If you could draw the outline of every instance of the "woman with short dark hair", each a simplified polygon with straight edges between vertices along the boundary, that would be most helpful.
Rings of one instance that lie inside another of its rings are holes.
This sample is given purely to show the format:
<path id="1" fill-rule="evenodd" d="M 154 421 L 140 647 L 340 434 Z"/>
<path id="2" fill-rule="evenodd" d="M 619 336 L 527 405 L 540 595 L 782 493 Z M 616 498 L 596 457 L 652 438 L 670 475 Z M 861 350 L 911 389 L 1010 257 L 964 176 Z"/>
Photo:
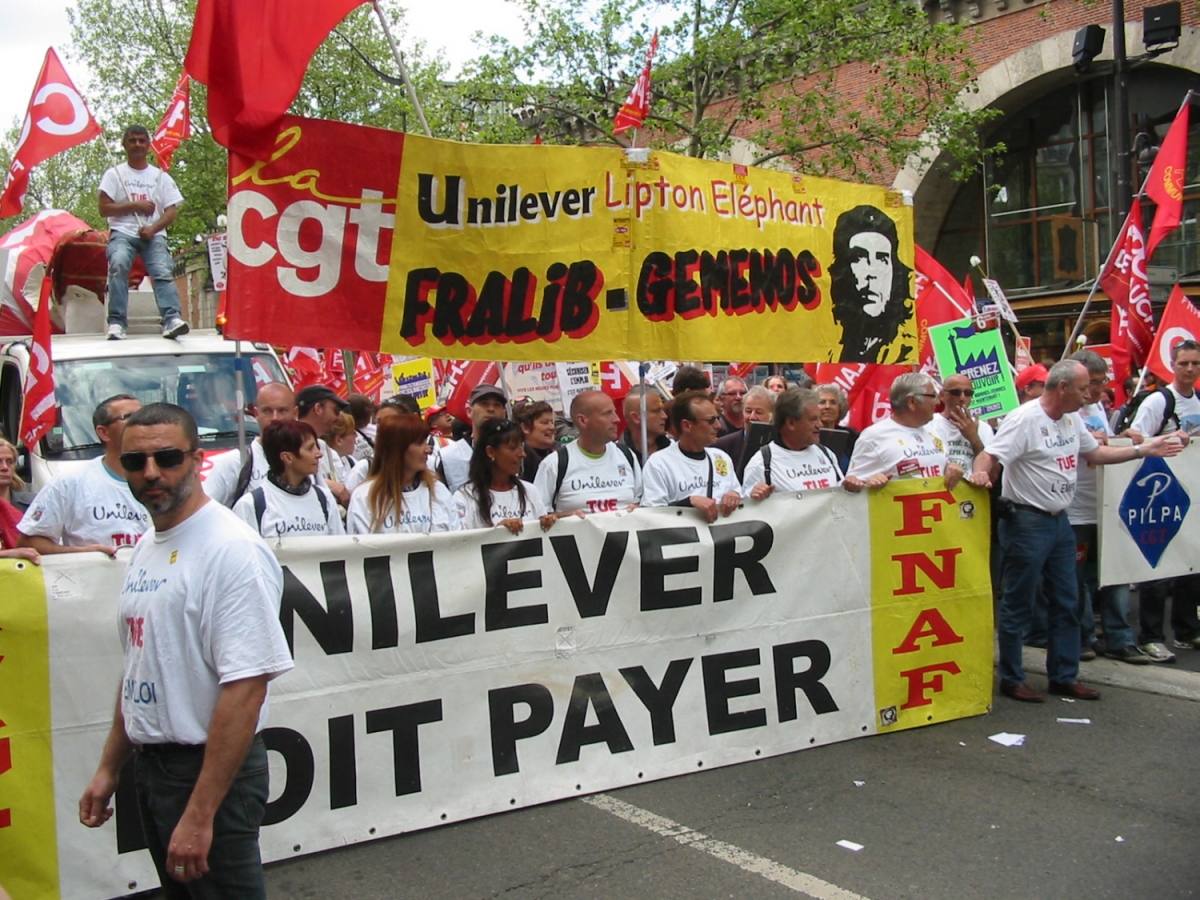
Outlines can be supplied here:
<path id="1" fill-rule="evenodd" d="M 265 538 L 297 537 L 344 534 L 345 530 L 336 500 L 326 486 L 317 478 L 322 456 L 315 430 L 307 423 L 294 420 L 277 420 L 268 424 L 262 435 L 263 452 L 268 464 L 267 479 L 258 487 L 244 494 L 234 505 L 233 512 Z"/>

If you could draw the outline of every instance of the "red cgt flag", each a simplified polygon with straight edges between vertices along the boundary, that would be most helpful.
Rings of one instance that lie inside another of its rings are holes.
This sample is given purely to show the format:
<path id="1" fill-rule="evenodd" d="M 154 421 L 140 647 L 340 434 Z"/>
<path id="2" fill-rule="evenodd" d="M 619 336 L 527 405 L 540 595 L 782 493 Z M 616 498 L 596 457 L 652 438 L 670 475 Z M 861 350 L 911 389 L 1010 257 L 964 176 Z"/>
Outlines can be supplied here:
<path id="1" fill-rule="evenodd" d="M 1146 260 L 1150 259 L 1161 240 L 1181 222 L 1186 169 L 1190 103 L 1185 103 L 1173 122 L 1153 164 L 1146 182 L 1145 192 L 1157 205 L 1150 232 L 1146 244 Z"/>
<path id="2" fill-rule="evenodd" d="M 99 136 L 102 132 L 63 67 L 53 48 L 49 48 L 33 93 L 0 198 L 0 219 L 22 213 L 30 172 L 34 167 L 63 151 Z"/>
<path id="3" fill-rule="evenodd" d="M 183 141 L 192 136 L 190 121 L 190 80 L 186 68 L 181 74 L 168 105 L 167 111 L 154 134 L 151 143 L 161 168 L 165 170 L 169 169 L 173 153 Z"/>
<path id="4" fill-rule="evenodd" d="M 1143 365 L 1149 353 L 1154 330 L 1149 290 L 1146 278 L 1146 266 L 1147 254 L 1143 239 L 1143 226 L 1140 201 L 1134 201 L 1116 249 L 1099 279 L 1100 287 L 1112 302 L 1111 336 L 1113 377 L 1119 386 L 1136 369 Z"/>
<path id="5" fill-rule="evenodd" d="M 193 78 L 208 86 L 208 115 L 215 140 L 232 151 L 256 159 L 267 159 L 273 151 L 281 119 L 297 95 L 312 55 L 335 26 L 365 0 L 199 0 L 185 66 Z"/>
<path id="6" fill-rule="evenodd" d="M 21 439 L 27 448 L 34 448 L 39 440 L 56 424 L 56 401 L 51 353 L 50 278 L 44 278 L 39 305 L 35 314 L 30 362 L 23 387 L 24 401 L 20 432 Z"/>
<path id="7" fill-rule="evenodd" d="M 1151 371 L 1167 384 L 1174 380 L 1174 374 L 1171 358 L 1171 349 L 1182 340 L 1200 340 L 1200 311 L 1184 294 L 1179 285 L 1175 285 L 1162 314 L 1158 330 L 1148 356 L 1148 364 Z"/>
<path id="8" fill-rule="evenodd" d="M 916 314 L 918 322 L 918 361 L 923 370 L 933 368 L 933 352 L 928 330 L 930 327 L 974 316 L 976 312 L 974 300 L 943 266 L 918 245 L 915 249 L 916 277 Z"/>
<path id="9" fill-rule="evenodd" d="M 649 112 L 652 60 L 658 46 L 658 33 L 656 29 L 649 46 L 644 67 L 622 107 L 615 116 L 613 131 L 615 135 L 630 129 L 640 128 Z"/>

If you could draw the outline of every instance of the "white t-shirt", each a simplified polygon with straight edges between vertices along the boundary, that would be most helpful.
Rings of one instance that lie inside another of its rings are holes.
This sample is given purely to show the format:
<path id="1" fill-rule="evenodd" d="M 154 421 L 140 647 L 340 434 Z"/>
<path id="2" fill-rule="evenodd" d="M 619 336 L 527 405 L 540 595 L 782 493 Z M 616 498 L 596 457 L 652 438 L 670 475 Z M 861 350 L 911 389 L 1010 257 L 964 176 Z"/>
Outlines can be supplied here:
<path id="1" fill-rule="evenodd" d="M 548 511 L 540 493 L 532 483 L 521 481 L 526 501 L 523 515 L 520 495 L 515 487 L 505 492 L 490 491 L 490 515 L 493 526 L 506 519 L 519 519 L 523 520 L 538 519 Z M 468 485 L 460 489 L 454 496 L 462 528 L 467 530 L 491 527 L 480 517 L 474 486 Z"/>
<path id="2" fill-rule="evenodd" d="M 452 495 L 441 482 L 435 480 L 432 502 L 429 491 L 423 483 L 403 494 L 403 509 L 398 518 L 394 509 L 386 516 L 379 529 L 372 529 L 372 516 L 369 501 L 369 493 L 374 479 L 365 482 L 356 488 L 352 494 L 347 508 L 346 529 L 347 534 L 395 533 L 426 533 L 461 530 L 458 510 Z"/>
<path id="3" fill-rule="evenodd" d="M 663 507 L 696 496 L 709 496 L 718 502 L 729 491 L 740 493 L 741 489 L 731 458 L 724 452 L 712 447 L 706 448 L 706 459 L 693 459 L 685 455 L 676 442 L 669 447 L 650 455 L 644 473 L 643 505 L 650 507 Z M 711 492 L 708 486 L 711 479 Z"/>
<path id="4" fill-rule="evenodd" d="M 286 538 L 322 535 L 344 535 L 345 531 L 337 503 L 331 492 L 323 485 L 312 485 L 304 495 L 297 495 L 284 491 L 268 480 L 261 483 L 265 503 L 261 526 L 257 520 L 253 489 L 249 489 L 233 506 L 236 515 L 265 538 Z M 325 498 L 324 512 L 317 492 L 321 492 Z"/>
<path id="5" fill-rule="evenodd" d="M 466 438 L 458 441 L 454 441 L 440 449 L 440 460 L 445 479 L 446 486 L 452 494 L 457 491 L 468 482 L 470 461 L 473 454 L 473 445 Z M 436 469 L 437 464 L 432 453 L 427 465 L 432 469 Z"/>
<path id="6" fill-rule="evenodd" d="M 1068 510 L 1068 519 L 1074 525 L 1097 524 L 1098 491 L 1097 486 L 1097 467 L 1080 458 L 1077 470 L 1076 490 Z M 1099 432 L 1109 435 L 1113 434 L 1103 407 L 1099 404 L 1092 404 L 1083 407 L 1078 413 L 1086 429 L 1091 433 Z"/>
<path id="7" fill-rule="evenodd" d="M 832 451 L 819 444 L 814 444 L 800 451 L 791 450 L 776 440 L 770 444 L 771 464 L 771 483 L 776 491 L 790 492 L 821 489 L 835 486 L 843 482 L 843 475 Z M 751 459 L 743 472 L 742 487 L 743 497 L 749 498 L 751 490 L 755 485 L 766 482 L 764 452 L 760 449 Z"/>
<path id="8" fill-rule="evenodd" d="M 1038 397 L 1027 402 L 1008 414 L 997 433 L 985 450 L 1005 466 L 1001 496 L 1011 501 L 1032 506 L 1050 513 L 1058 513 L 1069 506 L 1075 493 L 1079 454 L 1089 452 L 1100 445 L 1087 431 L 1077 413 L 1066 414 L 1056 421 L 1046 414 Z"/>
<path id="9" fill-rule="evenodd" d="M 211 498 L 225 506 L 232 508 L 237 499 L 234 495 L 242 468 L 241 454 L 234 450 L 222 454 L 215 459 L 203 482 L 204 491 Z M 265 482 L 269 468 L 261 442 L 261 438 L 255 438 L 247 448 L 252 460 L 250 478 L 246 489 L 247 493 Z"/>
<path id="10" fill-rule="evenodd" d="M 949 462 L 958 464 L 967 473 L 971 472 L 975 454 L 969 442 L 958 427 L 941 413 L 937 413 L 926 427 L 933 434 L 943 441 L 945 452 Z M 977 423 L 979 439 L 984 447 L 994 437 L 994 431 L 987 422 L 980 419 Z"/>
<path id="11" fill-rule="evenodd" d="M 97 457 L 84 465 L 54 480 L 37 494 L 17 527 L 24 535 L 45 537 L 69 547 L 78 547 L 95 544 L 114 546 L 132 546 L 149 527 L 148 512 L 132 495 L 126 481 L 112 473 L 104 463 L 103 457 Z"/>
<path id="12" fill-rule="evenodd" d="M 891 416 L 864 429 L 857 440 L 846 475 L 865 480 L 881 472 L 895 476 L 911 475 L 927 478 L 944 476 L 948 462 L 945 443 L 926 426 L 913 428 L 900 424 Z"/>
<path id="13" fill-rule="evenodd" d="M 632 464 L 615 442 L 606 443 L 603 457 L 594 459 L 585 454 L 576 441 L 566 445 L 567 466 L 556 501 L 554 495 L 558 477 L 560 452 L 554 448 L 541 462 L 534 482 L 547 508 L 553 508 L 556 512 L 569 513 L 581 510 L 587 513 L 618 511 L 641 502 L 643 492 L 642 471 L 635 457 Z"/>
<path id="14" fill-rule="evenodd" d="M 154 222 L 170 207 L 182 204 L 184 198 L 172 177 L 155 166 L 149 165 L 142 169 L 134 169 L 124 162 L 107 170 L 102 177 L 99 189 L 117 204 L 140 200 L 152 200 L 156 203 L 154 215 L 136 215 L 132 213 L 108 218 L 110 230 L 137 237 L 139 228 Z"/>
<path id="15" fill-rule="evenodd" d="M 1163 418 L 1166 407 L 1166 397 L 1157 392 L 1141 402 L 1131 428 L 1149 437 L 1158 435 L 1164 425 Z M 1192 435 L 1200 435 L 1200 397 L 1194 389 L 1191 397 L 1183 397 L 1173 384 L 1167 387 L 1175 396 L 1175 404 L 1174 415 L 1179 418 L 1181 428 Z M 1168 425 L 1173 428 L 1173 421 Z"/>
<path id="16" fill-rule="evenodd" d="M 170 743 L 198 744 L 206 742 L 209 724 L 223 684 L 265 674 L 272 678 L 294 667 L 279 620 L 283 580 L 281 568 L 266 544 L 228 509 L 210 501 L 176 527 L 158 534 L 152 527 L 129 559 L 119 600 L 118 626 L 125 654 L 121 706 L 127 734 L 135 744 Z M 260 730 L 266 722 L 267 705 L 264 701 L 257 725 Z"/>

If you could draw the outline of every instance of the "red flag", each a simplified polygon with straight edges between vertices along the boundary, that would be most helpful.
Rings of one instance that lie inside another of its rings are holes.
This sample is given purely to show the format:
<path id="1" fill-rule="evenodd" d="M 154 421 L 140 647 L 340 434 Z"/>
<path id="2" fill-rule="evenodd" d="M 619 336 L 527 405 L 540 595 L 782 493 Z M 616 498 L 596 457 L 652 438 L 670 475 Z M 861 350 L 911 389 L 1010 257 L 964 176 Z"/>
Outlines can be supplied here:
<path id="1" fill-rule="evenodd" d="M 152 139 L 151 144 L 161 168 L 165 170 L 169 169 L 172 155 L 182 142 L 192 136 L 190 121 L 190 80 L 186 68 L 181 74 L 168 105 L 167 111 L 155 132 Z"/>
<path id="2" fill-rule="evenodd" d="M 54 50 L 49 48 L 33 93 L 0 198 L 0 218 L 14 216 L 22 211 L 30 173 L 34 167 L 57 154 L 99 136 L 102 132 L 63 67 Z"/>
<path id="3" fill-rule="evenodd" d="M 656 29 L 649 46 L 644 67 L 623 105 L 614 118 L 613 134 L 619 134 L 629 129 L 641 127 L 649 111 L 652 60 L 657 48 L 658 34 Z"/>
<path id="4" fill-rule="evenodd" d="M 918 359 L 922 368 L 933 365 L 933 350 L 928 331 L 930 327 L 974 316 L 976 311 L 975 304 L 973 300 L 942 265 L 917 245 L 915 249 L 916 287 L 916 314 L 918 322 Z"/>
<path id="5" fill-rule="evenodd" d="M 1152 166 L 1145 187 L 1145 192 L 1157 205 L 1146 247 L 1146 259 L 1151 258 L 1155 249 L 1163 237 L 1179 225 L 1181 218 L 1186 169 L 1190 103 L 1185 103 L 1172 124 Z"/>
<path id="6" fill-rule="evenodd" d="M 476 386 L 483 383 L 498 385 L 500 373 L 498 363 L 486 361 L 455 361 L 439 366 L 435 360 L 435 371 L 440 370 L 442 383 L 441 388 L 448 386 L 446 399 L 443 405 L 455 417 L 466 422 L 470 422 L 469 406 L 468 401 L 471 390 Z M 443 393 L 439 388 L 439 396 Z"/>
<path id="7" fill-rule="evenodd" d="M 27 448 L 33 449 L 39 440 L 55 425 L 57 416 L 51 351 L 50 278 L 43 280 L 40 301 L 35 316 L 29 366 L 23 386 L 24 402 L 20 432 L 21 439 Z"/>
<path id="8" fill-rule="evenodd" d="M 815 377 L 818 384 L 834 383 L 846 392 L 850 404 L 848 425 L 860 431 L 889 415 L 891 411 L 889 396 L 891 384 L 899 375 L 912 371 L 912 366 L 885 365 L 856 363 L 823 363 L 818 365 Z"/>
<path id="9" fill-rule="evenodd" d="M 1146 278 L 1146 259 L 1140 201 L 1136 201 L 1132 206 L 1114 253 L 1099 279 L 1100 287 L 1112 302 L 1112 314 L 1110 334 L 1114 380 L 1121 384 L 1136 369 L 1143 365 L 1149 352 L 1154 330 L 1149 290 Z"/>
<path id="10" fill-rule="evenodd" d="M 728 374 L 730 377 L 745 378 L 751 374 L 755 370 L 759 363 L 757 362 L 731 362 L 728 367 Z"/>
<path id="11" fill-rule="evenodd" d="M 1182 340 L 1200 340 L 1200 310 L 1191 302 L 1178 285 L 1175 285 L 1163 311 L 1156 336 L 1149 352 L 1148 361 L 1150 370 L 1167 384 L 1174 380 L 1174 373 L 1171 360 L 1171 349 Z"/>
<path id="12" fill-rule="evenodd" d="M 283 115 L 297 95 L 312 55 L 333 28 L 364 0 L 199 0 L 185 67 L 192 77 L 208 86 L 208 115 L 215 140 L 231 150 L 256 159 L 267 159 L 272 152 Z"/>

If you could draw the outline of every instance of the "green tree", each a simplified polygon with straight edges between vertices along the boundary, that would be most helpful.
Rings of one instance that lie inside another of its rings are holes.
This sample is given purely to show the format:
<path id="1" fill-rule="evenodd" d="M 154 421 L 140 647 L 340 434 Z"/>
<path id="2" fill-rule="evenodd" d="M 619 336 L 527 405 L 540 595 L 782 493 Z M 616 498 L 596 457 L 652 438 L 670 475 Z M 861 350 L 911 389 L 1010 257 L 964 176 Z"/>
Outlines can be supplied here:
<path id="1" fill-rule="evenodd" d="M 960 26 L 930 23 L 920 4 L 905 0 L 706 0 L 523 0 L 527 38 L 519 44 L 495 39 L 488 53 L 472 64 L 465 94 L 506 101 L 522 109 L 522 122 L 502 123 L 493 138 L 515 140 L 531 126 L 562 142 L 627 141 L 612 134 L 611 124 L 643 64 L 651 33 L 660 28 L 660 47 L 654 62 L 651 113 L 639 141 L 700 156 L 718 156 L 740 137 L 758 147 L 755 164 L 783 157 L 800 171 L 877 181 L 900 166 L 912 155 L 927 153 L 934 143 L 952 152 L 966 169 L 978 163 L 978 127 L 990 114 L 969 111 L 954 99 L 972 80 L 968 33 Z"/>
<path id="2" fill-rule="evenodd" d="M 90 71 L 90 82 L 80 86 L 92 112 L 105 131 L 102 138 L 49 160 L 33 171 L 23 219 L 48 206 L 66 209 L 100 228 L 105 226 L 96 209 L 96 194 L 103 171 L 123 159 L 119 146 L 122 129 L 136 121 L 153 131 L 162 117 L 183 66 L 197 0 L 77 0 L 69 13 L 73 39 L 65 54 L 67 68 Z M 415 129 L 418 124 L 399 81 L 395 60 L 371 6 L 361 6 L 347 17 L 315 53 L 291 113 L 370 125 L 396 130 Z M 170 170 L 186 200 L 167 238 L 175 250 L 190 245 L 195 235 L 213 231 L 227 204 L 227 151 L 213 140 L 207 124 L 205 85 L 191 82 L 191 120 L 193 135 L 175 152 Z M 443 87 L 444 62 L 426 58 L 422 45 L 409 46 L 404 59 L 423 99 L 428 98 L 430 124 L 446 137 L 462 134 L 465 107 L 455 93 Z M 406 46 L 401 9 L 394 0 L 383 0 L 384 11 L 402 48 Z M 0 144 L 0 160 L 6 169 L 18 135 L 14 128 Z M 21 219 L 0 220 L 0 232 L 10 229 Z"/>

